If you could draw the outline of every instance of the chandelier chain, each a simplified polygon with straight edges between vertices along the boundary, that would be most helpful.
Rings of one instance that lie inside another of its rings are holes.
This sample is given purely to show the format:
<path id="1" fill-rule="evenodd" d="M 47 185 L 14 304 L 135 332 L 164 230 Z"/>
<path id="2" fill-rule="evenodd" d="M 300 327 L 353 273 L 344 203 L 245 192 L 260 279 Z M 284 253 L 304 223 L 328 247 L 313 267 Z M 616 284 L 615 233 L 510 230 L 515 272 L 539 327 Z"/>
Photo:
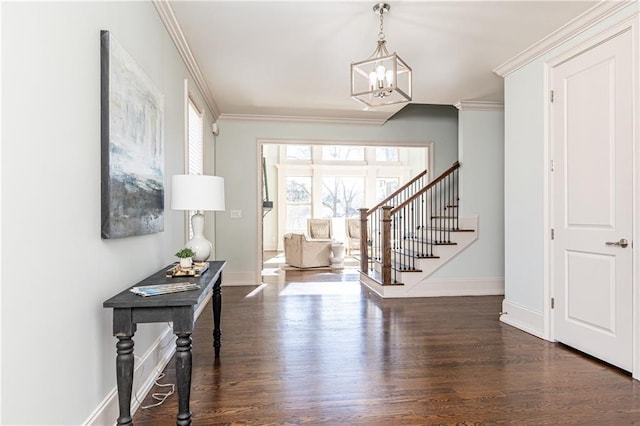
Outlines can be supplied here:
<path id="1" fill-rule="evenodd" d="M 383 12 L 381 8 L 380 15 L 380 29 L 378 34 L 379 40 L 383 40 L 385 39 L 385 35 L 383 31 Z"/>

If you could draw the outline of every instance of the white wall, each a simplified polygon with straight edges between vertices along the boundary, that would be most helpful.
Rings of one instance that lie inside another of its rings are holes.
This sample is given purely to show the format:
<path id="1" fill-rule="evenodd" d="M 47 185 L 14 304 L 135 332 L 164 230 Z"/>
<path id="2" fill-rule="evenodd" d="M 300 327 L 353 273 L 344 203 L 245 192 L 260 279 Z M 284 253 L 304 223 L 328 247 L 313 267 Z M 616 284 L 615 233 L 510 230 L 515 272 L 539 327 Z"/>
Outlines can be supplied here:
<path id="1" fill-rule="evenodd" d="M 546 203 L 547 191 L 547 134 L 546 109 L 547 95 L 545 62 L 553 58 L 638 11 L 638 4 L 634 3 L 588 29 L 549 52 L 505 76 L 505 306 L 509 307 L 509 321 L 539 336 L 545 335 L 543 316 L 548 254 L 545 245 L 550 235 L 544 220 L 548 215 Z"/>
<path id="2" fill-rule="evenodd" d="M 544 120 L 542 113 L 545 96 L 542 65 L 538 63 L 538 67 L 528 66 L 505 79 L 505 281 L 505 299 L 541 313 L 543 304 L 544 257 L 543 253 L 545 233 L 543 223 L 544 214 L 543 203 L 545 162 L 544 161 Z"/>
<path id="3" fill-rule="evenodd" d="M 83 423 L 115 388 L 115 342 L 111 328 L 112 311 L 102 308 L 103 301 L 174 260 L 173 253 L 184 244 L 183 213 L 169 210 L 170 175 L 183 172 L 183 132 L 184 100 L 183 81 L 189 75 L 151 2 L 2 2 L 2 146 L 1 169 L 2 201 L 2 285 L 2 424 L 70 425 Z M 148 74 L 165 97 L 165 232 L 112 240 L 100 240 L 100 33 L 102 29 L 108 30 Z M 134 339 L 136 356 L 144 354 L 168 325 L 164 324 L 140 325 Z M 64 266 L 71 258 L 72 266 Z"/>
<path id="4" fill-rule="evenodd" d="M 492 279 L 501 282 L 504 276 L 504 116 L 503 110 L 479 110 L 462 105 L 459 114 L 459 159 L 461 166 L 459 173 L 460 179 L 460 215 L 464 217 L 471 216 L 479 216 L 478 240 L 429 277 L 429 281 L 445 278 Z"/>
<path id="5" fill-rule="evenodd" d="M 434 175 L 439 174 L 457 160 L 457 110 L 452 106 L 420 106 L 412 105 L 396 115 L 383 126 L 286 122 L 219 120 L 220 134 L 216 139 L 216 172 L 225 178 L 226 202 L 226 211 L 216 213 L 216 257 L 228 261 L 225 271 L 225 283 L 256 284 L 261 266 L 258 259 L 259 243 L 258 229 L 259 203 L 261 192 L 259 185 L 259 159 L 258 140 L 276 139 L 329 140 L 367 142 L 398 142 L 404 145 L 420 145 L 433 140 Z M 230 219 L 230 210 L 242 210 L 242 219 Z"/>

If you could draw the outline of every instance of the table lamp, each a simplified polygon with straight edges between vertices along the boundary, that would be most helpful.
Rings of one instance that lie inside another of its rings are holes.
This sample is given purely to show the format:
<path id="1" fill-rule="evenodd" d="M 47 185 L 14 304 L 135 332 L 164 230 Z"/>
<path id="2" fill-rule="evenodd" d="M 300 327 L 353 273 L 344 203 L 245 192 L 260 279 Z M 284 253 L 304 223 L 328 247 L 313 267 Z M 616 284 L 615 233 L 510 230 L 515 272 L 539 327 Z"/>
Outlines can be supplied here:
<path id="1" fill-rule="evenodd" d="M 193 261 L 202 262 L 208 259 L 212 251 L 212 244 L 204 237 L 204 219 L 203 211 L 221 211 L 225 209 L 224 192 L 224 181 L 222 177 L 203 175 L 173 175 L 172 180 L 171 209 L 178 210 L 197 211 L 191 218 L 193 237 L 186 243 L 185 247 L 190 248 L 194 251 Z"/>

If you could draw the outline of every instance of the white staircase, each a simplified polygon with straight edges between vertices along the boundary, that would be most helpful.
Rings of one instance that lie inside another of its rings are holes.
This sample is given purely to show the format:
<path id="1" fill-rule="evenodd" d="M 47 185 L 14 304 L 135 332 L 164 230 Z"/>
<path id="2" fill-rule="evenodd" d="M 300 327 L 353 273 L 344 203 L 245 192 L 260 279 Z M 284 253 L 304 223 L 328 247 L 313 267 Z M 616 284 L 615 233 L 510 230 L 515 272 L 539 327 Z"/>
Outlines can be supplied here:
<path id="1" fill-rule="evenodd" d="M 478 216 L 460 217 L 459 207 L 458 174 L 460 163 L 456 161 L 451 167 L 429 182 L 425 182 L 426 170 L 370 210 L 361 209 L 361 227 L 363 231 L 361 241 L 361 281 L 374 292 L 383 297 L 416 297 L 484 294 L 491 293 L 491 283 L 466 283 L 462 280 L 440 279 L 433 278 L 434 273 L 461 253 L 478 238 Z"/>
<path id="2" fill-rule="evenodd" d="M 429 278 L 432 274 L 471 245 L 477 238 L 478 232 L 478 216 L 459 218 L 459 226 L 460 230 L 451 232 L 451 243 L 433 246 L 433 257 L 417 258 L 415 268 L 419 271 L 398 271 L 396 275 L 396 283 L 389 285 L 382 285 L 376 275 L 372 277 L 361 272 L 361 282 L 378 295 L 385 298 L 418 297 L 445 296 L 466 294 L 471 295 L 475 293 L 467 288 L 465 283 L 453 280 L 434 280 Z M 380 267 L 376 266 L 377 272 L 380 273 Z M 480 291 L 476 294 L 484 294 L 484 291 Z"/>

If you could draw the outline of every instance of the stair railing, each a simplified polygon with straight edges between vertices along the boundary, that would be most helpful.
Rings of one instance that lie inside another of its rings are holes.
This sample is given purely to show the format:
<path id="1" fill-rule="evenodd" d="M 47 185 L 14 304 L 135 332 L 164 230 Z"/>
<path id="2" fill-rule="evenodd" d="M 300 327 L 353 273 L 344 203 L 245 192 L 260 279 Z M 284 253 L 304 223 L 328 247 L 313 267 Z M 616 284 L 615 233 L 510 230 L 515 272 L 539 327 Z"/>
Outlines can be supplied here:
<path id="1" fill-rule="evenodd" d="M 380 203 L 371 210 L 361 209 L 361 272 L 375 277 L 379 268 L 379 280 L 383 285 L 398 284 L 398 272 L 417 271 L 416 259 L 434 257 L 433 245 L 451 244 L 451 231 L 459 229 L 458 199 L 459 162 L 455 162 L 452 166 L 431 182 L 417 189 L 408 184 L 400 190 L 406 194 L 393 194 L 386 203 Z M 397 200 L 403 200 L 396 205 Z"/>
<path id="2" fill-rule="evenodd" d="M 360 268 L 363 272 L 368 270 L 374 266 L 374 260 L 383 258 L 383 254 L 390 250 L 390 247 L 384 248 L 382 242 L 380 223 L 384 220 L 383 215 L 383 207 L 388 206 L 392 207 L 401 204 L 419 191 L 427 182 L 427 170 L 425 169 L 376 205 L 370 209 L 364 208 L 360 208 L 361 228 L 360 248 L 361 256 Z"/>

